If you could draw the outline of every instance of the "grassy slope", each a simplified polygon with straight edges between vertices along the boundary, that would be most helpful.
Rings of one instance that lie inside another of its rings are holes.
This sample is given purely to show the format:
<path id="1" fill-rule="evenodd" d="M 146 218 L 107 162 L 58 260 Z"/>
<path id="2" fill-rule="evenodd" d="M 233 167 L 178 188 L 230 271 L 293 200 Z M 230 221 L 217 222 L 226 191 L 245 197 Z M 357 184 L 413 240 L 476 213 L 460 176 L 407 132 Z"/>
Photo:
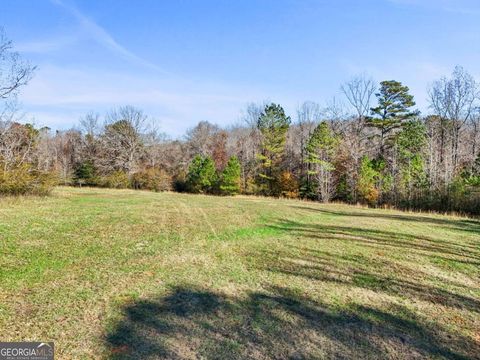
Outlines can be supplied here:
<path id="1" fill-rule="evenodd" d="M 474 358 L 480 356 L 480 222 L 473 220 L 442 216 L 410 214 L 393 211 L 371 210 L 335 204 L 325 205 L 296 201 L 240 197 L 230 198 L 114 190 L 59 188 L 50 199 L 0 199 L 0 332 L 2 340 L 55 340 L 59 358 L 196 358 L 333 358 L 376 358 L 380 357 L 407 358 Z"/>

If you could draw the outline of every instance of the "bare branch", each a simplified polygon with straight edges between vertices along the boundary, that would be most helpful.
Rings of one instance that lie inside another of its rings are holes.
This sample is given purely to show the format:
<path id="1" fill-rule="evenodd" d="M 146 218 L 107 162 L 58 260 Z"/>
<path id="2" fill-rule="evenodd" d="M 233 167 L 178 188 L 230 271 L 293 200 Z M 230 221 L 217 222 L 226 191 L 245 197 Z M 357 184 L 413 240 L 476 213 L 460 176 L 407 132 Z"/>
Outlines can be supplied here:
<path id="1" fill-rule="evenodd" d="M 36 68 L 26 61 L 21 58 L 18 52 L 15 52 L 11 41 L 7 39 L 4 30 L 0 26 L 0 99 L 5 99 L 13 97 L 17 94 L 19 89 L 30 81 Z"/>

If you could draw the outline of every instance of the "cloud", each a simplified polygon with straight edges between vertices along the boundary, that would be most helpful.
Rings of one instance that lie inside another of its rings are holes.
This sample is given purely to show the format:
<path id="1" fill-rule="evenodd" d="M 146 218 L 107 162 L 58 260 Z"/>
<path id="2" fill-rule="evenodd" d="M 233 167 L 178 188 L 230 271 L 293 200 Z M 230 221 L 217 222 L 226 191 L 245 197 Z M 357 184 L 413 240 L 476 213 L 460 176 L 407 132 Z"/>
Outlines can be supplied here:
<path id="1" fill-rule="evenodd" d="M 91 66 L 74 64 L 64 65 L 52 58 L 38 64 L 39 69 L 30 84 L 23 90 L 20 99 L 25 108 L 39 126 L 45 125 L 57 129 L 67 129 L 78 123 L 78 119 L 87 112 L 93 110 L 100 113 L 104 113 L 113 107 L 130 104 L 140 108 L 160 122 L 161 129 L 173 136 L 179 136 L 199 121 L 206 120 L 223 125 L 231 124 L 238 120 L 241 109 L 249 102 L 263 99 L 272 95 L 272 91 L 263 91 L 258 88 L 232 85 L 209 79 L 192 79 L 168 72 L 136 55 L 121 45 L 103 28 L 85 15 L 71 3 L 66 0 L 51 0 L 56 6 L 67 11 L 80 25 L 80 32 L 68 36 L 21 44 L 20 51 L 44 53 L 54 51 L 73 44 L 87 37 L 129 62 L 145 68 L 146 72 L 116 71 L 104 67 L 100 62 Z M 280 94 L 277 99 L 288 106 L 289 98 Z"/>
<path id="2" fill-rule="evenodd" d="M 64 36 L 62 37 L 54 38 L 45 40 L 33 41 L 29 42 L 19 43 L 15 45 L 15 50 L 20 52 L 29 53 L 37 53 L 41 54 L 59 50 L 73 43 L 78 39 L 74 36 Z"/>
<path id="3" fill-rule="evenodd" d="M 168 72 L 162 68 L 136 55 L 118 43 L 106 30 L 84 14 L 73 4 L 68 4 L 61 0 L 51 0 L 52 3 L 63 8 L 77 20 L 85 32 L 89 34 L 96 42 L 132 63 L 154 70 L 161 73 L 168 74 Z"/>
<path id="4" fill-rule="evenodd" d="M 29 113 L 35 115 L 36 123 L 41 126 L 46 125 L 53 128 L 64 129 L 75 125 L 80 117 L 90 110 L 103 113 L 114 107 L 128 104 L 137 106 L 159 121 L 162 130 L 174 136 L 179 136 L 199 121 L 206 120 L 223 125 L 231 124 L 238 119 L 239 112 L 248 102 L 264 98 L 268 92 L 255 89 L 230 86 L 215 82 L 199 82 L 150 74 L 143 76 L 93 69 L 82 69 L 43 64 L 36 76 L 24 90 L 20 99 Z"/>

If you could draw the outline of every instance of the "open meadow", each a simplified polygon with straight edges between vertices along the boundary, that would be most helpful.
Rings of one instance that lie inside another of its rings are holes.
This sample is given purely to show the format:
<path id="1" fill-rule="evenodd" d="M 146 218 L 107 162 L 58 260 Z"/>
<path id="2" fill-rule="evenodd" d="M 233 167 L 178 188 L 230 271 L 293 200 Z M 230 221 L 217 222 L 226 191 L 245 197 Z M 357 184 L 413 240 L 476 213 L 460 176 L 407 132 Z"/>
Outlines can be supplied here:
<path id="1" fill-rule="evenodd" d="M 254 197 L 228 197 L 87 188 L 57 188 L 50 198 L 0 198 L 0 330 L 2 341 L 29 340 L 55 341 L 57 359 L 83 358 L 146 359 L 154 358 L 207 359 L 394 358 L 474 359 L 480 357 L 480 221 L 465 218 L 372 209 L 351 206 Z"/>

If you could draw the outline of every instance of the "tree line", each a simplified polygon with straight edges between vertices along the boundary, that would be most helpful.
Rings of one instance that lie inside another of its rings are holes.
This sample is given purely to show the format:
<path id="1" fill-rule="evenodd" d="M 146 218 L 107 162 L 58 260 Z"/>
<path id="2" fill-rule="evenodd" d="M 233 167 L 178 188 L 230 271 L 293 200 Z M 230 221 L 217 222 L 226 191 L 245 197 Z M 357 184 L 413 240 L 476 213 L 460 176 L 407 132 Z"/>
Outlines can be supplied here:
<path id="1" fill-rule="evenodd" d="M 295 114 L 288 115 L 280 104 L 270 103 L 250 104 L 243 110 L 242 123 L 225 128 L 203 121 L 188 131 L 182 139 L 173 140 L 158 131 L 153 120 L 140 109 L 129 105 L 113 109 L 103 116 L 93 112 L 86 114 L 72 130 L 55 132 L 18 121 L 14 101 L 19 88 L 27 83 L 35 69 L 19 58 L 3 36 L 0 42 L 0 57 L 10 71 L 0 74 L 0 96 L 4 104 L 0 118 L 0 194 L 45 193 L 56 183 L 68 185 L 179 191 L 231 195 L 239 193 L 279 197 L 302 198 L 325 202 L 338 201 L 367 204 L 372 206 L 389 205 L 403 208 L 466 212 L 480 215 L 480 131 L 479 86 L 473 77 L 458 65 L 451 74 L 436 81 L 429 87 L 428 98 L 431 114 L 423 115 L 416 109 L 415 99 L 406 85 L 394 80 L 383 81 L 378 84 L 365 75 L 355 77 L 340 87 L 342 99 L 333 101 L 324 108 L 313 102 L 306 102 L 299 106 Z"/>

